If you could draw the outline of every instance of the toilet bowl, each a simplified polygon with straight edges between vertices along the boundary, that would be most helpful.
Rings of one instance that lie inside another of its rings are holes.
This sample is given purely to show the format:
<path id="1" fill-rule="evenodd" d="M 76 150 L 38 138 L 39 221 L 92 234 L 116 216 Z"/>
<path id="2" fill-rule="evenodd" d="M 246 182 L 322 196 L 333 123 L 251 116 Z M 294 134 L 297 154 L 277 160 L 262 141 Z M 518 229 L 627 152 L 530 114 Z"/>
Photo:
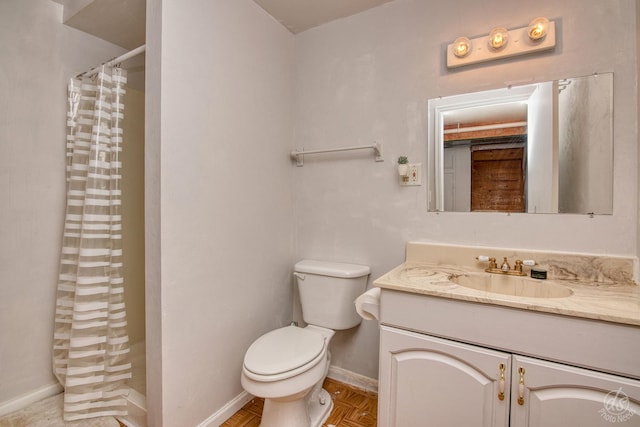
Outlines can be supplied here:
<path id="1" fill-rule="evenodd" d="M 348 329 L 358 325 L 362 319 L 355 311 L 353 302 L 366 288 L 369 267 L 359 265 L 305 260 L 297 263 L 294 269 L 301 300 L 303 319 L 308 325 L 303 328 L 295 326 L 283 327 L 264 334 L 251 344 L 245 355 L 241 377 L 242 386 L 248 393 L 265 399 L 260 427 L 320 427 L 330 414 L 333 404 L 328 392 L 321 387 L 327 375 L 331 358 L 328 346 L 336 330 Z"/>
<path id="2" fill-rule="evenodd" d="M 252 395 L 266 398 L 260 426 L 298 427 L 319 426 L 329 414 L 333 406 L 331 399 L 321 387 L 328 370 L 330 359 L 328 345 L 334 331 L 310 325 L 304 328 L 293 326 L 284 327 L 267 333 L 254 342 L 246 352 L 241 380 L 243 388 Z"/>

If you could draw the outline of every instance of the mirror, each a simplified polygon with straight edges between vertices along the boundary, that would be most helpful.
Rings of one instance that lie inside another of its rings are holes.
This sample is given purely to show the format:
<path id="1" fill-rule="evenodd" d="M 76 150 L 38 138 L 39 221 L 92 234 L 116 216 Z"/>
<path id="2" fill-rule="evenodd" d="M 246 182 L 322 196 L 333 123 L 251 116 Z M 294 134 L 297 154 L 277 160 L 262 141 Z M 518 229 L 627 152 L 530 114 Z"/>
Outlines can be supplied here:
<path id="1" fill-rule="evenodd" d="M 477 211 L 539 213 L 613 214 L 613 73 L 587 76 L 432 99 L 428 103 L 428 207 L 430 211 L 473 212 Z"/>

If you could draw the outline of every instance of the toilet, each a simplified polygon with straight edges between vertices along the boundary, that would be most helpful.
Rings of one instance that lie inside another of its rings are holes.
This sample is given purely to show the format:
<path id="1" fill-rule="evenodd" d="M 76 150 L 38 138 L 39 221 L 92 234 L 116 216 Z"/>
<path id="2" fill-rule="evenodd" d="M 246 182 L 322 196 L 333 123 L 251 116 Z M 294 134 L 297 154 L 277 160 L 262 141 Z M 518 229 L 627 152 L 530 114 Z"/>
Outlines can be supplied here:
<path id="1" fill-rule="evenodd" d="M 260 427 L 319 427 L 328 417 L 334 405 L 329 394 L 322 386 L 330 365 L 329 344 L 336 330 L 350 329 L 358 325 L 362 319 L 355 310 L 354 300 L 365 291 L 370 270 L 368 266 L 342 263 L 302 260 L 295 265 L 294 274 L 298 287 L 302 309 L 302 315 L 307 327 L 286 326 L 267 333 L 256 339 L 246 352 L 241 377 L 242 386 L 248 393 L 265 399 Z"/>

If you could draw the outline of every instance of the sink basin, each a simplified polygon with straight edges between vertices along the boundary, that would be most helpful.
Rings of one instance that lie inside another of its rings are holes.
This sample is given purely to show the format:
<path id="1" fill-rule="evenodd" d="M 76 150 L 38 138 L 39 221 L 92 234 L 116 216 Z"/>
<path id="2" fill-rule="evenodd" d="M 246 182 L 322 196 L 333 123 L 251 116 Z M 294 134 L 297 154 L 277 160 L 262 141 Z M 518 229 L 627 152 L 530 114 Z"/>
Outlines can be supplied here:
<path id="1" fill-rule="evenodd" d="M 533 298 L 562 298 L 571 296 L 574 291 L 564 286 L 553 282 L 549 282 L 542 280 L 537 280 L 526 277 L 494 274 L 474 273 L 452 275 L 449 280 L 452 282 L 464 287 L 476 290 L 506 295 Z"/>

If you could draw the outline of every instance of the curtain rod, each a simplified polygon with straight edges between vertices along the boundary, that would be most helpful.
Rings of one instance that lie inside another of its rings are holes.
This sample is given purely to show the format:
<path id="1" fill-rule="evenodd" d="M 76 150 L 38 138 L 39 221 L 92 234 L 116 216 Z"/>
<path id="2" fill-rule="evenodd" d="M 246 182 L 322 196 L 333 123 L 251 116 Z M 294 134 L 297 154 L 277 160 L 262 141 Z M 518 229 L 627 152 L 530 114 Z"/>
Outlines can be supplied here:
<path id="1" fill-rule="evenodd" d="M 120 56 L 114 58 L 105 62 L 98 66 L 88 71 L 79 74 L 75 77 L 97 73 L 102 66 L 109 66 L 120 63 L 126 60 L 145 52 L 146 48 L 146 44 L 138 47 Z"/>

